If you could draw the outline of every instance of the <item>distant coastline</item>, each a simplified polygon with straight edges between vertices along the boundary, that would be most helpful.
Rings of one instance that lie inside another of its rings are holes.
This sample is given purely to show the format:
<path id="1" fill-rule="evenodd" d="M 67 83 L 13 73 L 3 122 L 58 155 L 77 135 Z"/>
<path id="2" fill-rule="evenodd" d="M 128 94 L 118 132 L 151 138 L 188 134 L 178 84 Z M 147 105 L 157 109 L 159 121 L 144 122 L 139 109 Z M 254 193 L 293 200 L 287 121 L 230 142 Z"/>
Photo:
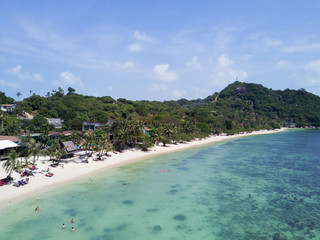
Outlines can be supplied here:
<path id="1" fill-rule="evenodd" d="M 92 178 L 98 173 L 114 167 L 149 158 L 163 154 L 180 151 L 205 145 L 243 137 L 256 135 L 277 133 L 287 130 L 286 128 L 275 130 L 264 130 L 227 136 L 213 136 L 200 140 L 195 140 L 191 142 L 176 144 L 171 144 L 164 147 L 161 145 L 152 147 L 149 151 L 145 152 L 140 150 L 127 150 L 122 153 L 109 153 L 112 156 L 103 161 L 95 161 L 91 158 L 89 158 L 89 163 L 80 163 L 81 161 L 78 156 L 71 161 L 55 168 L 50 167 L 50 163 L 46 157 L 39 158 L 37 163 L 38 169 L 34 176 L 31 176 L 28 184 L 20 187 L 15 187 L 12 185 L 5 185 L 0 188 L 0 204 L 1 208 L 23 201 L 25 199 L 30 198 L 68 184 L 74 183 L 76 181 L 87 178 Z M 46 177 L 44 173 L 48 168 L 48 166 L 54 175 L 53 177 Z M 14 172 L 12 175 L 15 182 L 21 179 L 18 173 Z M 0 164 L 0 177 L 2 178 L 7 175 Z"/>

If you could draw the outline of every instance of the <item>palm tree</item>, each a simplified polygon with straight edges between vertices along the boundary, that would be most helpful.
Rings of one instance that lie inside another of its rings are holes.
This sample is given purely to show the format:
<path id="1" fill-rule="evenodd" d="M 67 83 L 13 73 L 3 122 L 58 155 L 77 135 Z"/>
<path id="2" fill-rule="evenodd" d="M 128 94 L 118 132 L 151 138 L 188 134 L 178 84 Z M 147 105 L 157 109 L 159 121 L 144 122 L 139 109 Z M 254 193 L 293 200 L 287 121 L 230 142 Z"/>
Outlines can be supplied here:
<path id="1" fill-rule="evenodd" d="M 11 149 L 8 154 L 8 160 L 3 163 L 3 167 L 8 174 L 8 176 L 11 176 L 12 171 L 15 170 L 19 171 L 19 170 L 21 167 L 20 161 L 18 161 L 19 154 L 18 153 L 16 149 Z"/>
<path id="2" fill-rule="evenodd" d="M 86 154 L 89 158 L 90 154 L 88 153 L 93 150 L 95 138 L 94 132 L 90 133 L 85 133 L 84 136 L 84 144 L 83 144 L 86 149 Z"/>
<path id="3" fill-rule="evenodd" d="M 108 139 L 108 134 L 104 133 L 99 139 L 99 158 L 101 159 L 102 156 L 105 151 L 106 153 L 113 148 L 112 147 L 112 146 Z"/>
<path id="4" fill-rule="evenodd" d="M 50 161 L 54 159 L 53 158 L 56 154 L 57 149 L 59 148 L 59 144 L 58 141 L 54 140 L 49 140 L 47 144 L 47 146 L 45 150 L 46 150 L 49 155 Z"/>
<path id="5" fill-rule="evenodd" d="M 40 148 L 41 146 L 41 144 L 37 142 L 32 138 L 31 137 L 30 141 L 25 144 L 25 145 L 28 150 L 27 149 L 28 155 L 33 156 L 33 160 L 32 164 L 34 165 L 36 161 L 39 157 L 41 155 L 43 155 L 44 151 Z"/>
<path id="6" fill-rule="evenodd" d="M 59 144 L 59 146 L 55 153 L 55 156 L 59 163 L 61 161 L 62 157 L 64 157 L 66 154 L 66 149 L 65 147 L 61 147 Z"/>
<path id="7" fill-rule="evenodd" d="M 17 95 L 19 101 L 19 98 L 22 94 L 18 91 L 16 95 Z"/>

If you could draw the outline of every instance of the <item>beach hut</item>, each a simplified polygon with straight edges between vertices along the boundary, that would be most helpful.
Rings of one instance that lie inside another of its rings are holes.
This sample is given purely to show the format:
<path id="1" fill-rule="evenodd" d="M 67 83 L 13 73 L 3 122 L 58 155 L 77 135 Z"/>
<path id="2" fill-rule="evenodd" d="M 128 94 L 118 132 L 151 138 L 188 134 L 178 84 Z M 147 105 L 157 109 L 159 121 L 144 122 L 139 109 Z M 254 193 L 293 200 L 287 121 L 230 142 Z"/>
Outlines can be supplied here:
<path id="1" fill-rule="evenodd" d="M 61 146 L 65 148 L 66 150 L 66 157 L 73 157 L 74 153 L 77 152 L 77 147 L 75 145 L 72 141 L 68 141 L 64 142 L 61 142 Z"/>
<path id="2" fill-rule="evenodd" d="M 6 158 L 5 154 L 6 155 L 10 149 L 14 148 L 18 148 L 19 146 L 18 144 L 10 140 L 0 140 L 0 160 L 2 160 L 6 159 Z"/>

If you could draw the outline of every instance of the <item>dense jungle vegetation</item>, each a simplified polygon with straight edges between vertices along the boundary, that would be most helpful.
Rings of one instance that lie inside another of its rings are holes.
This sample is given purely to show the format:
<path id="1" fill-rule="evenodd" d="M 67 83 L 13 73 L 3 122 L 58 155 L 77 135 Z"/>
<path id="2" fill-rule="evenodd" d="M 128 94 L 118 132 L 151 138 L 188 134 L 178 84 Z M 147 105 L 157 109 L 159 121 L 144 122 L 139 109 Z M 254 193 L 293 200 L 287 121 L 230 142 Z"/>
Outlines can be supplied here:
<path id="1" fill-rule="evenodd" d="M 86 96 L 76 93 L 75 89 L 69 87 L 66 93 L 60 88 L 49 93 L 45 97 L 35 94 L 20 101 L 15 102 L 16 106 L 9 114 L 2 112 L 0 120 L 0 135 L 18 135 L 22 129 L 29 132 L 40 132 L 45 133 L 54 129 L 47 122 L 44 118 L 60 118 L 65 120 L 63 130 L 81 130 L 83 121 L 92 121 L 105 122 L 113 119 L 113 126 L 107 130 L 113 133 L 116 144 L 123 146 L 127 144 L 134 145 L 138 143 L 159 141 L 165 143 L 190 140 L 196 137 L 205 137 L 211 134 L 219 134 L 223 132 L 230 134 L 247 131 L 279 128 L 293 123 L 298 127 L 312 126 L 320 127 L 320 97 L 308 92 L 303 89 L 295 90 L 274 91 L 258 84 L 240 82 L 236 81 L 228 86 L 219 93 L 215 93 L 204 99 L 191 100 L 183 99 L 176 101 L 133 101 L 122 98 L 114 99 L 109 96 L 98 97 Z M 0 92 L 0 103 L 12 103 L 14 99 L 6 97 L 4 92 Z M 31 120 L 17 119 L 16 116 L 22 116 L 24 111 L 36 116 Z M 144 126 L 152 130 L 147 137 L 141 130 Z"/>

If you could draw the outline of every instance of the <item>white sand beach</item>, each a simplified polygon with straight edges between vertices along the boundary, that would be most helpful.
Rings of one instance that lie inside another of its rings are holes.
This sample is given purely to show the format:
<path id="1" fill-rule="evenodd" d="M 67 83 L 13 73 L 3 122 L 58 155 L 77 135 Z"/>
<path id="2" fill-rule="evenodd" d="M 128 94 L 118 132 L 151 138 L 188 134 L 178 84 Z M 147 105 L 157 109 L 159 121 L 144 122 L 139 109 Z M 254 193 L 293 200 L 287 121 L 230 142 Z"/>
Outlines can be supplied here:
<path id="1" fill-rule="evenodd" d="M 128 150 L 121 153 L 110 153 L 111 157 L 106 157 L 104 161 L 93 161 L 92 156 L 89 160 L 89 163 L 82 163 L 79 155 L 73 158 L 72 160 L 62 164 L 55 168 L 48 166 L 52 163 L 45 157 L 40 157 L 37 163 L 38 169 L 34 175 L 29 177 L 29 183 L 20 187 L 16 187 L 11 184 L 9 185 L 0 186 L 0 207 L 4 207 L 18 202 L 30 197 L 46 192 L 63 185 L 71 183 L 80 179 L 88 178 L 94 178 L 94 175 L 98 172 L 104 171 L 110 168 L 162 154 L 169 153 L 195 147 L 202 145 L 233 139 L 246 136 L 275 133 L 286 130 L 285 128 L 278 130 L 265 130 L 229 136 L 212 136 L 205 139 L 179 144 L 173 144 L 163 147 L 161 144 L 152 148 L 146 152 L 139 150 Z M 0 178 L 5 178 L 7 175 L 2 166 L 3 162 L 1 162 L 0 171 Z M 12 176 L 15 182 L 22 179 L 18 173 L 14 172 L 13 171 Z M 50 172 L 54 173 L 54 177 L 46 177 L 44 171 L 50 167 Z M 80 152 L 79 154 L 84 154 L 84 152 Z"/>

